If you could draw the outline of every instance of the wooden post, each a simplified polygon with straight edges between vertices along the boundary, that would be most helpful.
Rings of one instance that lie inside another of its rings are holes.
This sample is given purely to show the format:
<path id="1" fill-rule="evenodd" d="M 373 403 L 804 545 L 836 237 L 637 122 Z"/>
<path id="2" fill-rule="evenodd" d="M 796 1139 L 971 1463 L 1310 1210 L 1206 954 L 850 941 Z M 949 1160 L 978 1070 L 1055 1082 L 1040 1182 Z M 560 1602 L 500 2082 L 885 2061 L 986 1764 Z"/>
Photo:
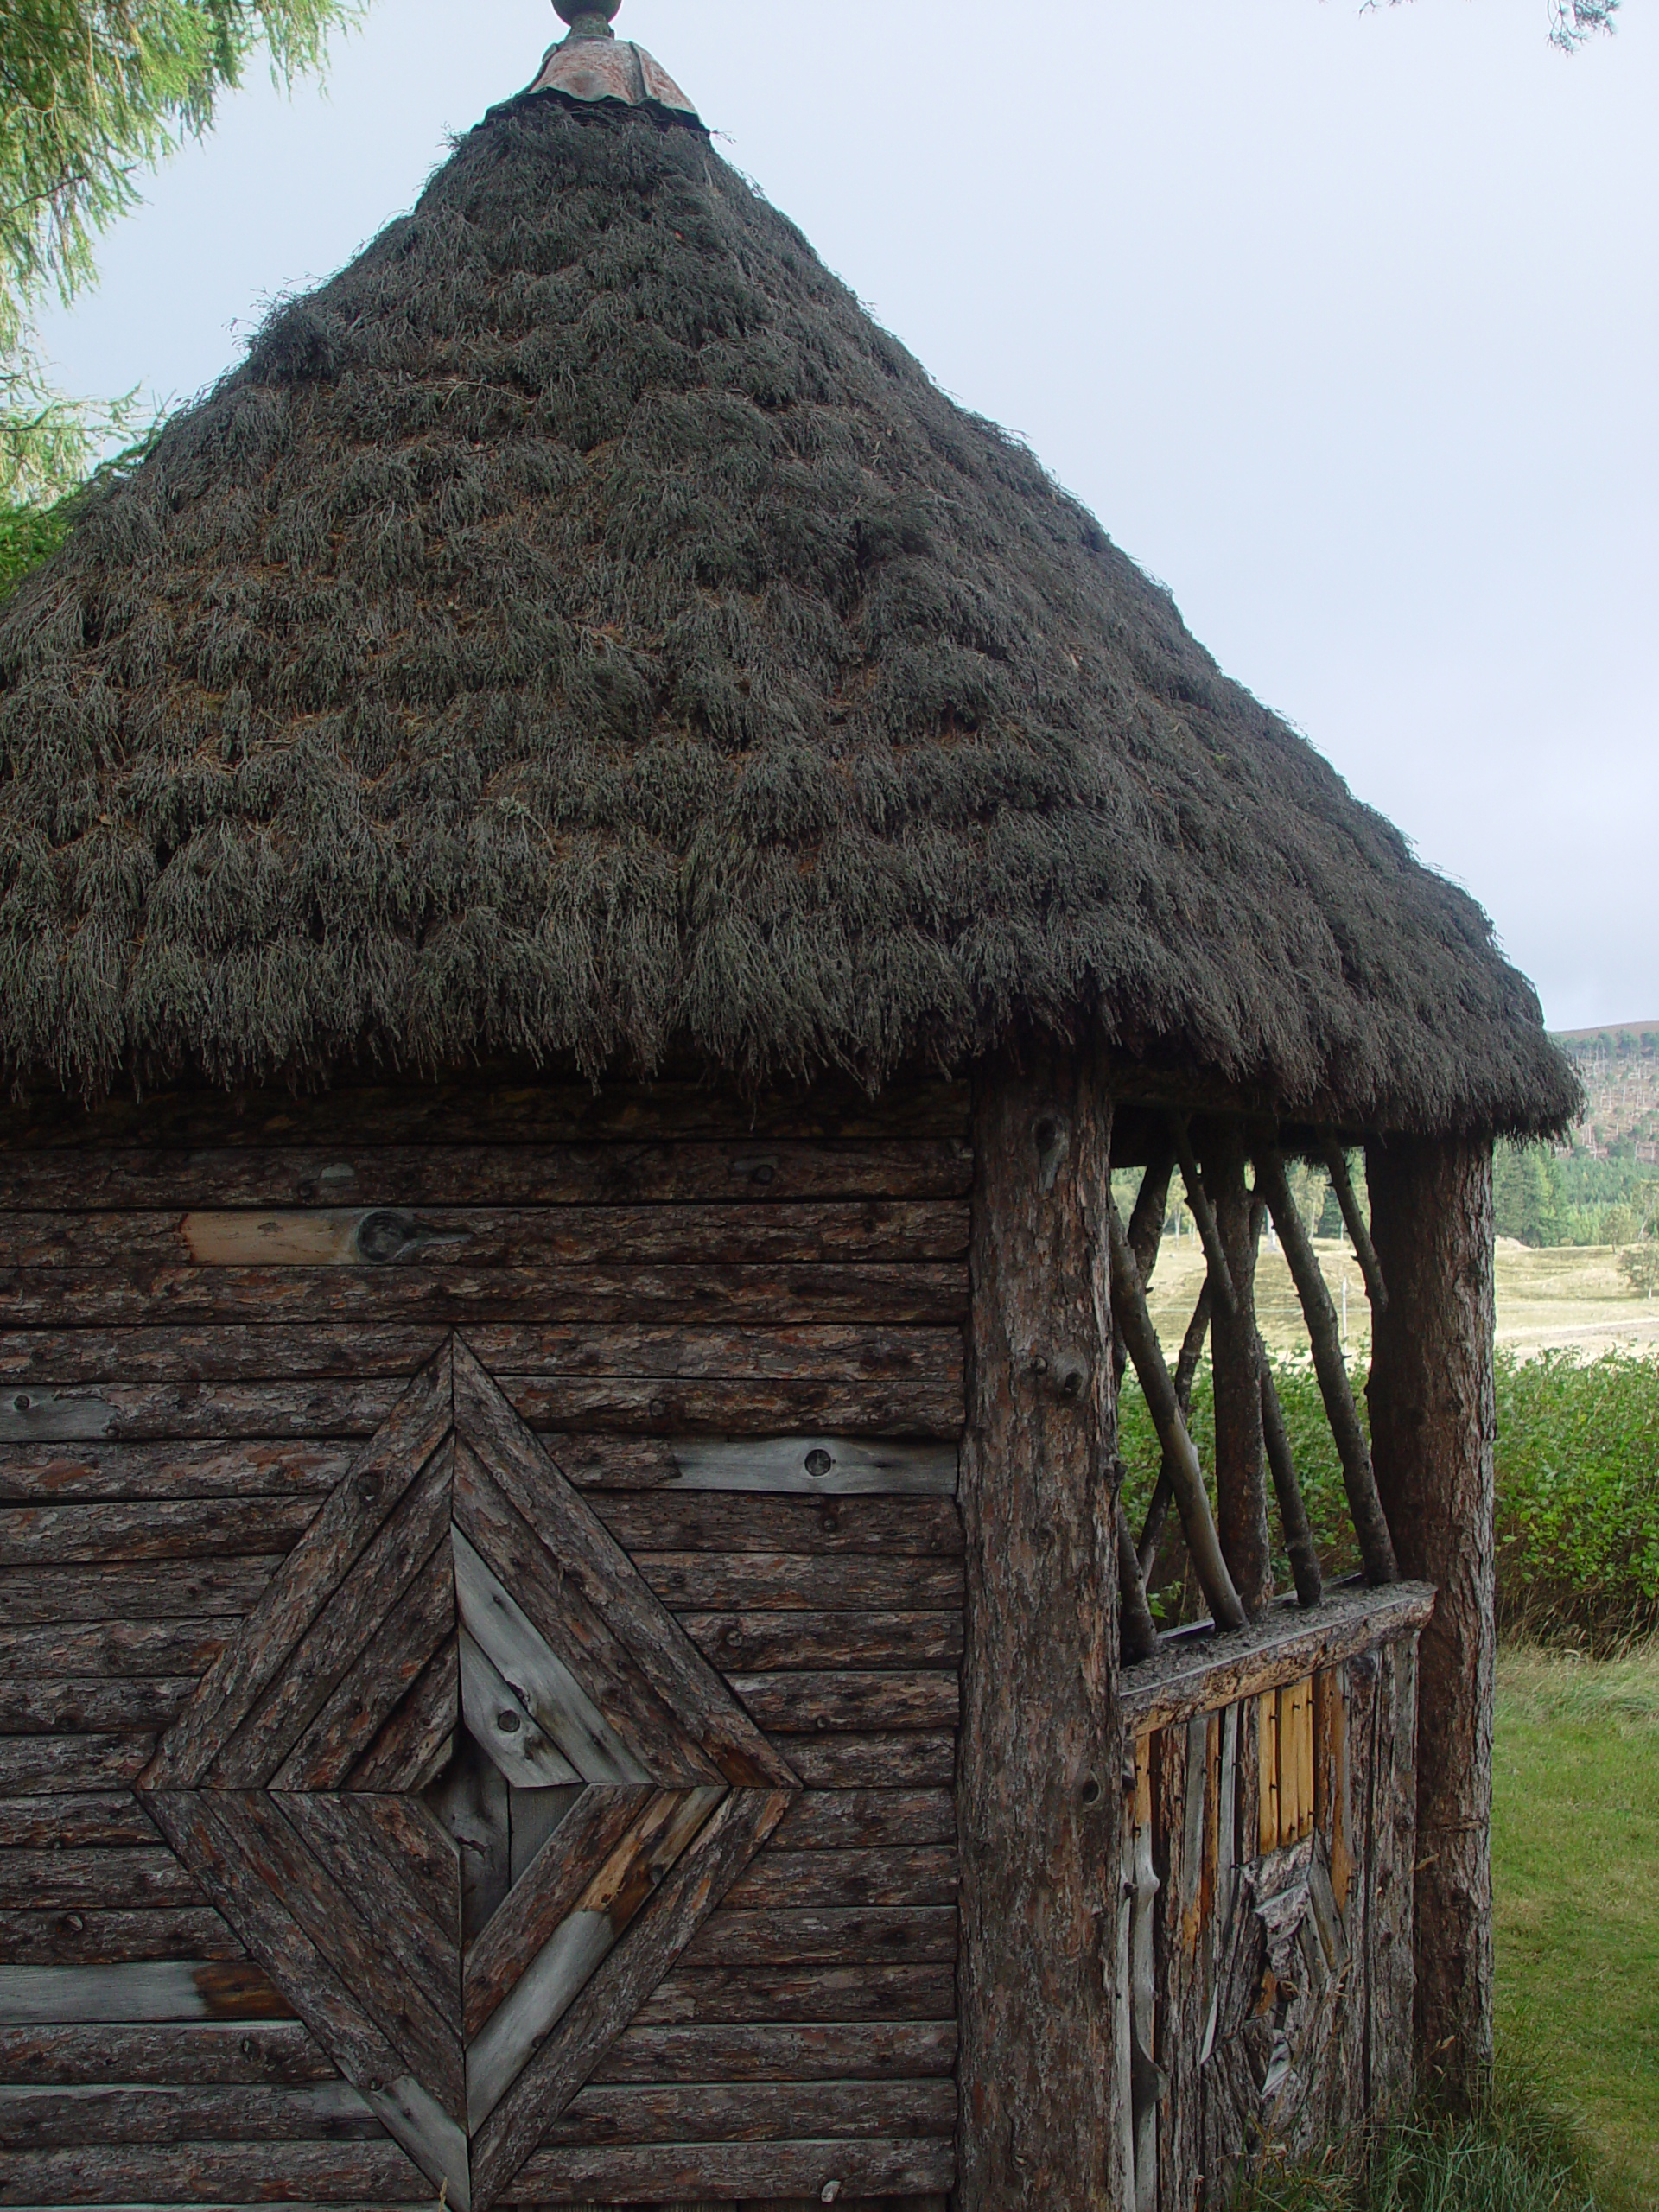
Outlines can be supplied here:
<path id="1" fill-rule="evenodd" d="M 1223 1548 L 1239 1599 L 1253 1618 L 1273 1595 L 1262 1399 L 1261 1352 L 1253 1300 L 1257 1229 L 1246 1179 L 1246 1154 L 1238 1134 L 1222 1127 L 1205 1139 L 1205 1171 L 1214 1227 L 1230 1294 L 1220 1296 L 1217 1265 L 1212 1261 L 1210 1281 L 1217 1289 L 1211 1323 L 1215 1408 L 1217 1517 Z"/>
<path id="2" fill-rule="evenodd" d="M 1111 1103 L 1090 1060 L 1042 1047 L 1022 1066 L 999 1057 L 976 1078 L 971 1367 L 961 1494 L 967 1545 L 967 1620 L 958 1808 L 962 1866 L 960 2212 L 1001 2212 L 1021 2205 L 1103 2212 L 1131 2202 L 1116 2094 L 1117 1927 L 1122 1857 L 1116 1535 L 1111 1480 L 1116 1425 L 1107 1224 Z"/>
<path id="3" fill-rule="evenodd" d="M 1389 1294 L 1387 1309 L 1374 1315 L 1374 1356 L 1369 1394 L 1377 1482 L 1405 1575 L 1435 1585 L 1439 1601 L 1421 1639 L 1415 1918 L 1417 2062 L 1422 2078 L 1455 2105 L 1476 2091 L 1492 2059 L 1493 1965 L 1490 1841 L 1496 1638 L 1494 1505 L 1494 1233 L 1491 1142 L 1391 1140 L 1368 1149 L 1373 1236 Z"/>

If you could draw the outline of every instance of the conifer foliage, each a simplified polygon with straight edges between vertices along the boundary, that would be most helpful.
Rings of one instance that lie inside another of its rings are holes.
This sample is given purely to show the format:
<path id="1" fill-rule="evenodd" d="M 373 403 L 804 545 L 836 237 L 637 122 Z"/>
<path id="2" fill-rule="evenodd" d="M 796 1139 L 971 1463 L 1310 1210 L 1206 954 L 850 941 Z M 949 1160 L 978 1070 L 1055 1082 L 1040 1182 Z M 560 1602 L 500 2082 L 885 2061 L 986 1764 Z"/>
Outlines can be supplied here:
<path id="1" fill-rule="evenodd" d="M 219 97 L 239 82 L 249 62 L 263 51 L 279 81 L 319 67 L 330 32 L 358 12 L 359 0 L 9 0 L 0 13 L 0 592 L 58 543 L 67 520 L 58 503 L 81 480 L 98 448 L 135 425 L 131 406 L 86 407 L 53 393 L 34 343 L 34 316 L 50 295 L 68 300 L 93 279 L 98 237 L 139 200 L 141 176 L 188 137 L 209 127 Z"/>

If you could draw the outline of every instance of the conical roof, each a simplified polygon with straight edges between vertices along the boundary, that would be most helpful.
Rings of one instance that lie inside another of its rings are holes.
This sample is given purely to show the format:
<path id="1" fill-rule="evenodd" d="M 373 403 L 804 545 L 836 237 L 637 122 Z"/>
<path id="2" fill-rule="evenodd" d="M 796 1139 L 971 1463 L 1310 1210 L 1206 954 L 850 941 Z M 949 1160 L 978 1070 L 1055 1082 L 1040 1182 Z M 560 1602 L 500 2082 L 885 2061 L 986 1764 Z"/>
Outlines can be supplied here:
<path id="1" fill-rule="evenodd" d="M 10 1074 L 96 1094 L 118 1079 L 313 1077 L 354 1061 L 431 1071 L 499 1055 L 644 1071 L 684 1054 L 752 1078 L 849 1068 L 873 1084 L 912 1062 L 957 1065 L 1014 1027 L 1096 1033 L 1122 1053 L 1240 1084 L 1284 1112 L 1367 1128 L 1553 1128 L 1573 1109 L 1574 1083 L 1474 901 L 1427 870 L 1304 741 L 1217 671 L 1169 601 L 1017 442 L 953 404 L 712 146 L 695 117 L 638 83 L 551 88 L 510 101 L 462 141 L 415 207 L 328 284 L 276 310 L 235 372 L 169 426 L 145 465 L 91 506 L 61 551 L 0 613 L 0 1050 Z"/>

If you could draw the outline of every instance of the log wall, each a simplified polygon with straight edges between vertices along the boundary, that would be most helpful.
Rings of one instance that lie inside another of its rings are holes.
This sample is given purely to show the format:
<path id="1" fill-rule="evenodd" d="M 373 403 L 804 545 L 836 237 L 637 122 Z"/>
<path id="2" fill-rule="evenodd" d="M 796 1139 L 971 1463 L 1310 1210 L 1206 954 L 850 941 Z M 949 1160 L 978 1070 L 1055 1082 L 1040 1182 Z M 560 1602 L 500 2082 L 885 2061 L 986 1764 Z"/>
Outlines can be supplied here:
<path id="1" fill-rule="evenodd" d="M 964 1557 L 957 1490 L 973 1160 L 966 1090 L 928 1085 L 880 1110 L 830 1095 L 768 1109 L 666 1084 L 647 1094 L 521 1086 L 359 1091 L 321 1102 L 161 1100 L 80 1121 L 14 1116 L 0 1145 L 0 2204 L 404 2202 L 435 2194 L 187 1873 L 132 1791 L 159 1741 L 421 1367 L 457 1332 L 805 1785 L 791 1808 L 503 2195 L 503 2202 L 779 2205 L 855 2199 L 939 2212 L 956 2177 L 956 1779 Z"/>

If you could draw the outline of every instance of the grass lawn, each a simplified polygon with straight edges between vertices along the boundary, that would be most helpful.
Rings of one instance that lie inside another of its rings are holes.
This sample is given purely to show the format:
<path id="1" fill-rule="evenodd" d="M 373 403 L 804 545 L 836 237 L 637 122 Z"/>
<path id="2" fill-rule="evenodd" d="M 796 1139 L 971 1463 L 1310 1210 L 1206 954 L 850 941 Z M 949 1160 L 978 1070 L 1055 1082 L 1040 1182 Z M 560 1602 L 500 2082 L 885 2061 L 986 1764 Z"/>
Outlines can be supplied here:
<path id="1" fill-rule="evenodd" d="M 1652 2212 L 1659 2204 L 1659 1652 L 1601 1664 L 1527 1649 L 1507 1649 L 1500 1659 L 1495 1770 L 1494 1871 L 1497 1901 L 1499 2043 L 1531 2058 L 1546 2084 L 1575 2115 L 1597 2171 L 1605 2212 Z"/>

